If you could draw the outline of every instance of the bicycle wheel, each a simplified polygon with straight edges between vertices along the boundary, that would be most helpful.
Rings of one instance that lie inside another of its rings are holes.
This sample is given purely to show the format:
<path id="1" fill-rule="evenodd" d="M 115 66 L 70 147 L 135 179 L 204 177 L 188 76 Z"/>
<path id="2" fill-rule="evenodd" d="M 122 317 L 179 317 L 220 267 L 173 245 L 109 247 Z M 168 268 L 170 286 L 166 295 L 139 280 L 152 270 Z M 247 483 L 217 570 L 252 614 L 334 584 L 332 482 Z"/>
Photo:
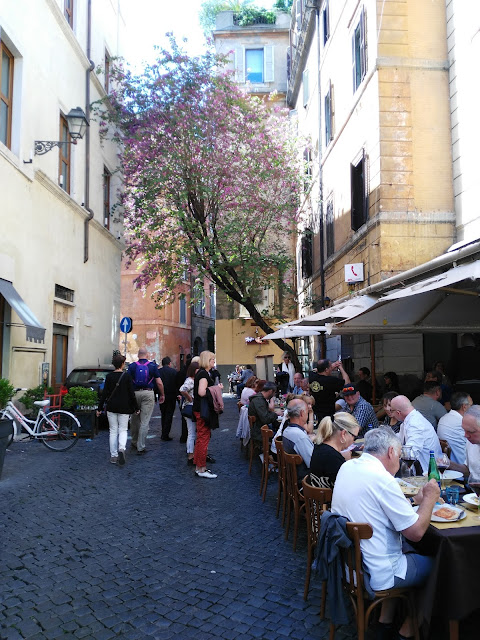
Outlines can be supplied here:
<path id="1" fill-rule="evenodd" d="M 0 420 L 11 420 L 12 422 L 12 429 L 11 433 L 8 437 L 6 446 L 7 448 L 12 444 L 16 430 L 16 424 L 14 420 L 12 420 L 6 411 L 2 411 L 4 412 L 0 412 Z"/>
<path id="2" fill-rule="evenodd" d="M 66 451 L 75 445 L 78 441 L 80 429 L 80 423 L 74 415 L 64 410 L 53 410 L 43 417 L 38 427 L 42 443 L 48 448 L 55 451 Z"/>

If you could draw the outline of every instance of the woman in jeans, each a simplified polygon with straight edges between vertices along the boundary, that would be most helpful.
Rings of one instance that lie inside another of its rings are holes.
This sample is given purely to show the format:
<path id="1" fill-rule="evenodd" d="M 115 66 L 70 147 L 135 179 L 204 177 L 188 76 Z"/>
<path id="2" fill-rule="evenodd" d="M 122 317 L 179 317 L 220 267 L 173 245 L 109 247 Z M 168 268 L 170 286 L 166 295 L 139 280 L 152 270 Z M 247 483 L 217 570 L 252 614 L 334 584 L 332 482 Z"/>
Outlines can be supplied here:
<path id="1" fill-rule="evenodd" d="M 209 372 L 215 365 L 215 354 L 209 351 L 204 351 L 200 353 L 199 364 L 200 367 L 195 376 L 194 385 L 194 390 L 193 411 L 196 421 L 197 435 L 194 452 L 194 463 L 196 466 L 196 474 L 198 477 L 211 478 L 215 478 L 218 476 L 206 468 L 208 446 L 211 434 L 210 428 L 200 414 L 201 406 L 201 401 L 206 395 L 207 388 L 214 384 Z M 218 386 L 223 387 L 222 383 Z"/>
<path id="2" fill-rule="evenodd" d="M 198 363 L 192 363 L 188 368 L 184 384 L 180 387 L 179 391 L 186 401 L 182 409 L 182 416 L 186 407 L 193 407 L 193 392 L 195 375 L 199 367 Z M 188 434 L 186 444 L 187 460 L 187 464 L 193 464 L 194 450 L 196 435 L 196 426 L 192 419 L 193 417 L 193 410 L 192 413 L 192 417 L 184 416 L 187 426 Z"/>
<path id="3" fill-rule="evenodd" d="M 99 401 L 99 408 L 106 402 L 107 415 L 109 426 L 110 462 L 121 466 L 125 465 L 125 451 L 126 447 L 129 416 L 134 413 L 140 413 L 134 391 L 132 378 L 123 368 L 125 357 L 119 354 L 114 356 L 112 360 L 115 370 L 106 376 L 104 389 Z M 97 410 L 97 417 L 101 412 Z"/>

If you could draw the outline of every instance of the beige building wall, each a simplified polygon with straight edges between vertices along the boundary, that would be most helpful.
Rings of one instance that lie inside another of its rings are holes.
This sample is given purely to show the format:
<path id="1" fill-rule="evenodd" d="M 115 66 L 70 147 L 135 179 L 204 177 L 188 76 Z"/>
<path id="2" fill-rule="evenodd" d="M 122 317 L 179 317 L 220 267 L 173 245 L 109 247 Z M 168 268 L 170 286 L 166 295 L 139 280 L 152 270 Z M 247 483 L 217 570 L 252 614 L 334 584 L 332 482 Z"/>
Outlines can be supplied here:
<path id="1" fill-rule="evenodd" d="M 46 331 L 44 344 L 27 341 L 25 327 L 13 325 L 21 321 L 7 304 L 3 336 L 1 375 L 19 387 L 31 387 L 40 384 L 40 364 L 49 363 L 52 372 L 53 333 L 60 331 L 67 336 L 66 372 L 78 365 L 110 361 L 113 349 L 117 347 L 120 315 L 120 273 L 122 224 L 111 218 L 109 230 L 104 227 L 104 166 L 113 173 L 117 165 L 116 148 L 110 143 L 100 144 L 97 123 L 92 121 L 90 127 L 90 207 L 95 214 L 88 226 L 88 260 L 84 261 L 86 248 L 84 242 L 85 224 L 88 216 L 85 206 L 85 181 L 86 151 L 85 138 L 71 147 L 71 189 L 69 194 L 59 185 L 59 148 L 55 148 L 45 155 L 31 155 L 35 140 L 59 140 L 60 112 L 66 114 L 76 105 L 86 110 L 86 73 L 90 64 L 86 55 L 87 3 L 74 3 L 73 28 L 66 21 L 63 0 L 3 0 L 0 6 L 1 39 L 14 57 L 11 145 L 0 144 L 0 182 L 3 188 L 0 215 L 3 242 L 0 251 L 0 278 L 10 281 Z M 120 38 L 124 27 L 122 18 L 109 0 L 92 2 L 92 59 L 96 65 L 103 66 L 105 51 L 111 56 L 121 54 Z M 90 77 L 91 102 L 105 96 L 104 76 L 93 73 Z M 55 298 L 55 284 L 73 291 L 73 302 Z M 115 203 L 119 179 L 113 174 L 110 185 L 110 206 Z"/>

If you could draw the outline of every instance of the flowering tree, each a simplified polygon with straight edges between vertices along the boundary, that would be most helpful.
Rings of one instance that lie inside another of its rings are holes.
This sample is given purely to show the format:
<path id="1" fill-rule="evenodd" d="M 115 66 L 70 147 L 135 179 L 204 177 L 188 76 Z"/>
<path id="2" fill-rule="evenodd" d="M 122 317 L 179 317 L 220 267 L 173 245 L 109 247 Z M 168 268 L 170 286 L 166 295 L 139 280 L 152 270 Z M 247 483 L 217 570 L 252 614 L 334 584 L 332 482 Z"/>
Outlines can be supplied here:
<path id="1" fill-rule="evenodd" d="M 241 91 L 229 73 L 223 70 L 225 59 L 211 52 L 196 58 L 188 57 L 171 38 L 171 50 L 160 50 L 157 62 L 137 77 L 119 68 L 114 71 L 115 86 L 103 111 L 104 127 L 114 131 L 123 148 L 124 200 L 128 258 L 139 266 L 138 287 L 154 286 L 156 300 L 159 305 L 173 301 L 186 271 L 206 276 L 232 300 L 244 305 L 257 325 L 267 333 L 272 332 L 268 318 L 257 309 L 264 286 L 270 286 L 284 295 L 293 283 L 293 264 L 288 239 L 295 230 L 301 155 L 290 130 L 290 122 L 285 112 Z M 279 339 L 278 347 L 292 352 L 292 348 Z"/>

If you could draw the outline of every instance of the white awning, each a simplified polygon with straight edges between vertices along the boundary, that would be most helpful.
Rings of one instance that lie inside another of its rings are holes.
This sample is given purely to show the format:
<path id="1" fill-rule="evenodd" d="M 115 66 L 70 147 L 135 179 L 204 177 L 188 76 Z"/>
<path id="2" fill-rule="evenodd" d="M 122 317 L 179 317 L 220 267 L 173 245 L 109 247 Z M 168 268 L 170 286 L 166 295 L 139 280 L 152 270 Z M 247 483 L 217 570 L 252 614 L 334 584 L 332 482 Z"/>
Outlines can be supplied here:
<path id="1" fill-rule="evenodd" d="M 333 334 L 371 333 L 452 332 L 471 332 L 480 330 L 480 293 L 479 289 L 480 273 L 480 260 L 453 268 L 441 274 L 427 278 L 416 283 L 393 291 L 380 298 L 376 304 L 366 311 L 356 316 L 329 326 L 328 331 Z M 459 283 L 464 283 L 463 288 Z"/>
<path id="2" fill-rule="evenodd" d="M 330 307 L 310 316 L 286 324 L 286 326 L 292 327 L 307 326 L 314 327 L 316 324 L 318 329 L 318 325 L 323 325 L 334 322 L 335 320 L 351 318 L 365 311 L 374 305 L 378 301 L 378 296 L 372 296 L 364 295 L 355 297 Z"/>
<path id="3" fill-rule="evenodd" d="M 287 327 L 280 328 L 276 331 L 274 333 L 268 334 L 263 337 L 263 340 L 276 339 L 288 339 L 318 335 L 322 332 L 325 332 L 325 327 L 293 327 L 285 326 Z"/>
<path id="4" fill-rule="evenodd" d="M 41 325 L 31 310 L 26 304 L 13 286 L 11 282 L 0 278 L 0 293 L 5 299 L 19 317 L 22 323 L 26 328 L 26 337 L 28 341 L 37 342 L 44 342 L 45 330 Z M 14 326 L 20 323 L 11 322 L 10 324 Z"/>

